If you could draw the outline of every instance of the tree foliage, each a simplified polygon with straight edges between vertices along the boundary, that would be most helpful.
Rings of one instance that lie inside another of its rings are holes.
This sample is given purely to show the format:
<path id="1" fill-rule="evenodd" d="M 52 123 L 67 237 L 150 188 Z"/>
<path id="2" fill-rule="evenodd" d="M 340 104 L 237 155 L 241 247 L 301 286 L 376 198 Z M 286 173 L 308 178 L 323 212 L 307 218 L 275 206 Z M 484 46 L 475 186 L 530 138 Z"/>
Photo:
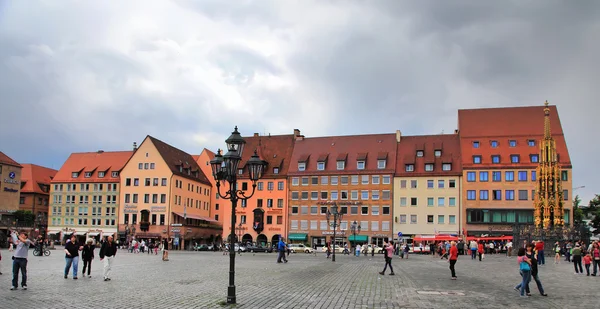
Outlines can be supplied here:
<path id="1" fill-rule="evenodd" d="M 590 201 L 589 206 L 587 210 L 587 214 L 591 215 L 593 218 L 591 222 L 593 227 L 597 230 L 595 231 L 600 231 L 600 195 L 596 194 L 594 198 Z"/>
<path id="2" fill-rule="evenodd" d="M 583 211 L 579 206 L 581 202 L 581 197 L 580 199 L 579 195 L 576 195 L 573 201 L 573 219 L 575 223 L 576 224 L 577 224 L 581 223 L 584 217 L 584 213 Z"/>
<path id="3" fill-rule="evenodd" d="M 35 220 L 35 215 L 30 211 L 17 210 L 11 215 L 20 222 L 33 223 Z"/>

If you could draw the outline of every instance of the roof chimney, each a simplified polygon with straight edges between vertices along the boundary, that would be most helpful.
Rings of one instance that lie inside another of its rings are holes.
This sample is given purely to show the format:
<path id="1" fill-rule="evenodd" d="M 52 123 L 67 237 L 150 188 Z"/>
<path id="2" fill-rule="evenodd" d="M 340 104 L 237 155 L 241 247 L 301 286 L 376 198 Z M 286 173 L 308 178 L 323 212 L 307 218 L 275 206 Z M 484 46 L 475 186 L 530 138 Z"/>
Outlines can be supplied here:
<path id="1" fill-rule="evenodd" d="M 402 135 L 400 130 L 396 130 L 396 139 L 398 143 L 402 140 L 401 139 Z"/>
<path id="2" fill-rule="evenodd" d="M 253 133 L 255 134 L 252 136 L 257 137 L 259 136 L 259 133 Z"/>
<path id="3" fill-rule="evenodd" d="M 134 151 L 137 150 L 137 143 L 135 142 L 133 142 L 133 149 Z"/>
<path id="4" fill-rule="evenodd" d="M 298 129 L 294 129 L 294 137 L 296 141 L 300 141 L 304 139 L 304 135 L 302 135 L 300 134 L 300 130 Z"/>
<path id="5" fill-rule="evenodd" d="M 460 133 L 459 132 L 458 129 L 455 129 L 454 132 L 456 134 Z"/>
<path id="6" fill-rule="evenodd" d="M 298 129 L 294 129 L 294 136 L 297 137 L 300 135 L 300 130 Z"/>
<path id="7" fill-rule="evenodd" d="M 102 150 L 98 150 L 97 153 L 100 154 L 105 152 Z"/>

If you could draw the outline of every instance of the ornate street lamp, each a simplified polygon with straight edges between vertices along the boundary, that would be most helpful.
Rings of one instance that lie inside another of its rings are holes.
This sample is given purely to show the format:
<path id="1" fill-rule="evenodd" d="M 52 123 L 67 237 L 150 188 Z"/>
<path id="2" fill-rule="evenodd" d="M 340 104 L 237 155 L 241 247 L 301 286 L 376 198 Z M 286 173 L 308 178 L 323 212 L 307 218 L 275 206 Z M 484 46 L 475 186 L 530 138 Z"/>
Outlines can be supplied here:
<path id="1" fill-rule="evenodd" d="M 361 229 L 361 225 L 356 223 L 358 222 L 356 221 L 354 221 L 351 225 L 351 231 L 353 235 L 354 244 L 355 243 L 357 243 L 356 237 L 357 233 L 360 233 Z"/>
<path id="2" fill-rule="evenodd" d="M 336 249 L 335 251 L 336 231 L 337 227 L 341 224 L 341 221 L 343 214 L 338 212 L 338 207 L 336 203 L 333 203 L 330 207 L 326 214 L 326 218 L 328 223 L 328 225 L 333 227 L 333 251 L 332 262 L 335 262 L 335 255 Z"/>
<path id="3" fill-rule="evenodd" d="M 238 190 L 237 186 L 238 166 L 241 160 L 244 147 L 246 142 L 241 136 L 236 126 L 230 137 L 226 141 L 228 152 L 223 156 L 220 149 L 218 151 L 214 159 L 210 161 L 213 176 L 216 181 L 216 185 L 218 194 L 221 198 L 230 200 L 232 209 L 231 216 L 231 226 L 229 254 L 230 258 L 229 283 L 227 297 L 227 304 L 236 304 L 236 288 L 234 283 L 235 271 L 235 257 L 234 244 L 236 216 L 236 208 L 238 200 L 247 200 L 253 196 L 256 188 L 256 181 L 263 177 L 263 172 L 266 166 L 266 162 L 260 159 L 257 154 L 256 149 L 246 164 L 249 172 L 249 177 L 252 182 L 252 191 L 250 195 L 246 195 L 244 191 Z M 229 184 L 229 189 L 222 194 L 220 190 L 221 182 Z"/>

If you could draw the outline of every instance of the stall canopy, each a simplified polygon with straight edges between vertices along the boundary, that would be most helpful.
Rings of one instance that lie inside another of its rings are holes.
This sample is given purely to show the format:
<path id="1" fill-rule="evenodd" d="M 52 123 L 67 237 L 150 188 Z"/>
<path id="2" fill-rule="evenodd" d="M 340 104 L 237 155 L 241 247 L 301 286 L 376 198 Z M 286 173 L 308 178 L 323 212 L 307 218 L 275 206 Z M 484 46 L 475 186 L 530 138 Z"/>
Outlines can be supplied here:
<path id="1" fill-rule="evenodd" d="M 350 235 L 348 238 L 349 241 L 352 242 L 368 242 L 368 236 L 366 235 L 356 235 L 356 238 L 354 235 Z"/>
<path id="2" fill-rule="evenodd" d="M 434 235 L 430 236 L 416 236 L 413 240 L 414 242 L 429 241 L 458 241 L 458 237 L 457 236 L 447 235 L 438 235 L 432 236 Z"/>
<path id="3" fill-rule="evenodd" d="M 94 237 L 99 235 L 99 233 L 97 232 L 92 232 L 88 233 L 89 238 L 90 237 Z"/>
<path id="4" fill-rule="evenodd" d="M 307 238 L 307 234 L 303 233 L 292 233 L 294 234 L 289 234 L 288 239 L 290 240 L 305 241 Z"/>
<path id="5" fill-rule="evenodd" d="M 80 236 L 82 236 L 86 234 L 86 232 L 76 232 L 75 235 Z"/>
<path id="6" fill-rule="evenodd" d="M 54 235 L 60 233 L 60 231 L 50 231 L 46 234 L 50 235 Z"/>
<path id="7" fill-rule="evenodd" d="M 493 237 L 495 236 L 487 237 L 478 237 L 470 236 L 466 238 L 468 242 L 469 241 L 473 240 L 478 241 L 506 241 L 511 240 L 512 242 L 513 237 L 511 236 L 501 236 Z"/>

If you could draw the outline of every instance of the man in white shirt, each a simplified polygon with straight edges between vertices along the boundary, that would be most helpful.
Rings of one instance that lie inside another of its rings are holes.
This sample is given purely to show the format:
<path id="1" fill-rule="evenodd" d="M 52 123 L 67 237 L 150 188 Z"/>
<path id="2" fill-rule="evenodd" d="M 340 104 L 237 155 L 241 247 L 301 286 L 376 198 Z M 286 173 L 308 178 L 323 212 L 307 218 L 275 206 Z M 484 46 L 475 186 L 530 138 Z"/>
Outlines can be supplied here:
<path id="1" fill-rule="evenodd" d="M 13 276 L 11 290 L 16 290 L 18 287 L 18 279 L 19 271 L 21 272 L 22 278 L 21 282 L 23 290 L 27 290 L 27 262 L 29 246 L 35 243 L 27 238 L 27 232 L 21 231 L 18 236 L 17 233 L 13 231 L 11 234 L 12 241 L 16 248 L 14 251 L 13 270 Z"/>

